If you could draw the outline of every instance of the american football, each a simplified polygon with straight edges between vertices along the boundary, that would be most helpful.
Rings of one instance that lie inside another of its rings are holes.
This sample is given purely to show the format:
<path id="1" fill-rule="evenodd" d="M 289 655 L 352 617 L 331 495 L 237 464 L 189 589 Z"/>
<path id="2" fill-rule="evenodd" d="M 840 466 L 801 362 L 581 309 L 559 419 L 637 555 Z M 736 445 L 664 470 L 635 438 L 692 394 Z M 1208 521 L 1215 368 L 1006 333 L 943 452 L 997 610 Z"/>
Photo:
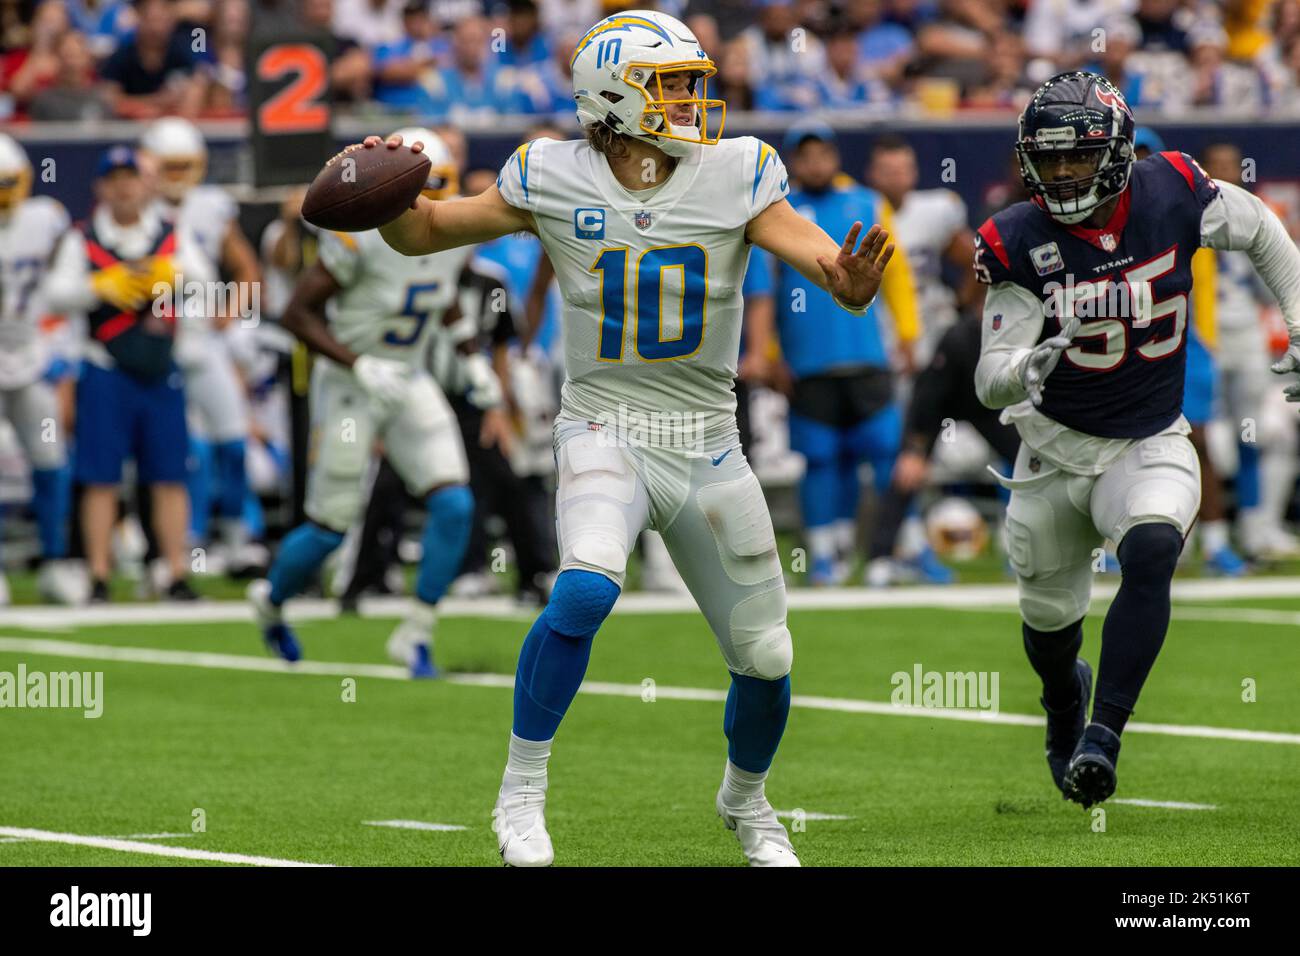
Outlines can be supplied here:
<path id="1" fill-rule="evenodd" d="M 0 885 L 0 929 L 100 925 L 115 891 L 154 892 L 152 934 L 192 945 L 205 912 L 225 921 L 213 934 L 325 935 L 343 922 L 431 946 L 481 904 L 473 943 L 593 936 L 585 908 L 624 920 L 617 933 L 693 942 L 706 924 L 769 942 L 769 924 L 854 920 L 854 939 L 901 921 L 919 938 L 975 928 L 1021 949 L 1133 926 L 1239 930 L 1283 923 L 1300 856 L 1300 0 L 5 0 L 0 48 Z M 754 893 L 736 867 L 822 868 Z M 710 910 L 679 938 L 665 920 L 680 900 Z M 643 920 L 623 914 L 642 899 L 663 911 Z M 108 915 L 147 924 L 147 907 Z"/>
<path id="2" fill-rule="evenodd" d="M 310 185 L 303 200 L 302 215 L 306 221 L 321 228 L 349 232 L 359 232 L 376 228 L 396 218 L 412 204 L 425 186 L 431 166 L 429 158 L 411 149 L 391 150 L 353 144 L 329 160 Z"/>

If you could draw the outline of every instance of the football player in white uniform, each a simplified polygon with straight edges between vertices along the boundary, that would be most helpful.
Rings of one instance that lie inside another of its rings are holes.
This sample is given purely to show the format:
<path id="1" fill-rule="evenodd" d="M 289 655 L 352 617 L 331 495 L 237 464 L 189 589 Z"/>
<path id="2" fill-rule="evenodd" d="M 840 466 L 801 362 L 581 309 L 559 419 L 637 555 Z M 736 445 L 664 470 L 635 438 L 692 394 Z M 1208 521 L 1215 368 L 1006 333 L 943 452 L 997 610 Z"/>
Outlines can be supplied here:
<path id="1" fill-rule="evenodd" d="M 305 508 L 308 520 L 285 537 L 267 580 L 254 581 L 248 591 L 268 648 L 288 661 L 301 655 L 296 637 L 282 619 L 282 605 L 309 583 L 361 512 L 363 479 L 376 441 L 411 493 L 425 500 L 428 511 L 414 605 L 388 642 L 388 653 L 417 677 L 436 677 L 431 650 L 437 604 L 460 566 L 472 522 L 473 505 L 460 429 L 448 402 L 425 366 L 430 340 L 454 312 L 460 273 L 472 247 L 409 258 L 390 249 L 375 231 L 353 234 L 322 232 L 317 262 L 305 270 L 282 317 L 282 324 L 322 357 L 313 368 L 311 388 L 312 445 Z M 400 135 L 421 143 L 433 162 L 425 195 L 443 200 L 456 193 L 456 170 L 444 143 L 428 129 L 404 129 Z M 470 400 L 489 405 L 500 396 L 499 385 L 482 353 L 469 359 Z"/>
<path id="2" fill-rule="evenodd" d="M 32 505 L 43 552 L 38 587 L 46 598 L 64 603 L 78 603 L 84 596 L 84 583 L 65 560 L 66 528 L 70 505 L 70 476 L 67 467 L 67 448 L 54 383 L 69 362 L 51 354 L 39 325 L 45 309 L 40 283 L 57 244 L 71 225 L 63 205 L 50 197 L 31 197 L 32 168 L 23 148 L 10 136 L 0 133 L 0 414 L 11 423 L 30 462 L 33 490 Z"/>
<path id="3" fill-rule="evenodd" d="M 242 516 L 248 489 L 246 453 L 249 424 L 248 402 L 236 359 L 249 349 L 241 317 L 253 318 L 254 290 L 262 280 L 257 256 L 238 223 L 238 206 L 223 187 L 203 183 L 207 169 L 207 148 L 200 130 L 187 120 L 169 116 L 152 123 L 141 136 L 140 150 L 151 158 L 157 182 L 156 212 L 166 221 L 181 225 L 198 243 L 208 261 L 220 267 L 234 284 L 224 298 L 212 297 L 211 304 L 224 307 L 224 314 L 200 315 L 179 329 L 175 356 L 185 376 L 185 388 L 193 451 L 190 464 L 191 528 L 195 544 L 206 544 L 211 484 L 219 489 L 216 512 L 227 563 L 236 568 L 253 562 L 248 547 L 248 531 Z"/>
<path id="4" fill-rule="evenodd" d="M 1282 525 L 1294 484 L 1297 431 L 1294 413 L 1280 401 L 1263 372 L 1272 361 L 1263 311 L 1275 302 L 1244 252 L 1217 250 L 1217 264 L 1215 313 L 1218 344 L 1216 355 L 1225 417 L 1238 442 L 1239 462 L 1236 483 L 1239 539 L 1242 550 L 1251 558 L 1274 559 L 1294 557 L 1300 549 L 1300 543 Z M 1207 148 L 1202 156 L 1205 169 L 1212 177 L 1243 186 L 1241 149 L 1221 142 Z"/>
<path id="5" fill-rule="evenodd" d="M 555 731 L 583 679 L 594 635 L 621 591 L 629 549 L 646 526 L 660 532 L 716 638 L 732 678 L 724 724 L 730 752 L 715 807 L 753 865 L 798 865 L 793 848 L 764 793 L 764 782 L 784 729 L 789 706 L 792 653 L 782 569 L 763 492 L 738 444 L 733 389 L 741 330 L 741 286 L 751 243 L 766 249 L 833 293 L 846 308 L 864 311 L 874 298 L 892 250 L 882 229 L 854 224 L 841 245 L 788 205 L 786 172 L 774 148 L 752 137 L 720 140 L 725 105 L 707 96 L 707 82 L 717 69 L 684 24 L 659 12 L 633 11 L 601 20 L 577 44 L 572 62 L 574 96 L 586 140 L 537 140 L 521 146 L 507 162 L 494 188 L 460 202 L 419 202 L 379 232 L 392 246 L 409 255 L 422 255 L 523 230 L 538 234 L 555 268 L 564 300 L 563 331 L 567 375 L 554 436 L 558 463 L 557 519 L 562 559 L 550 603 L 531 629 L 522 647 L 515 684 L 513 735 L 493 822 L 503 860 L 512 865 L 548 865 L 554 857 L 544 818 L 548 760 Z M 400 140 L 369 137 L 368 148 L 402 148 Z"/>

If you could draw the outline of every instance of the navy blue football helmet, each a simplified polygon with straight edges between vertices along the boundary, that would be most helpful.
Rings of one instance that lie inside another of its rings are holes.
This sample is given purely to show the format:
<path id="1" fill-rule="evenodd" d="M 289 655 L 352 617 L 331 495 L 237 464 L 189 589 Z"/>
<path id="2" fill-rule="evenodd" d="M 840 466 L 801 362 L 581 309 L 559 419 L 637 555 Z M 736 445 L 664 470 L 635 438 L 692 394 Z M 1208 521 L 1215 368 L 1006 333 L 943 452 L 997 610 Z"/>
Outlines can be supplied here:
<path id="1" fill-rule="evenodd" d="M 1134 158 L 1134 118 L 1120 91 L 1105 77 L 1080 70 L 1056 75 L 1039 87 L 1020 117 L 1016 150 L 1025 186 L 1055 220 L 1069 224 L 1082 222 L 1098 207 L 1127 188 Z M 1058 178 L 1048 169 L 1048 162 L 1064 153 L 1072 154 L 1071 158 L 1090 161 L 1093 171 L 1079 178 Z"/>

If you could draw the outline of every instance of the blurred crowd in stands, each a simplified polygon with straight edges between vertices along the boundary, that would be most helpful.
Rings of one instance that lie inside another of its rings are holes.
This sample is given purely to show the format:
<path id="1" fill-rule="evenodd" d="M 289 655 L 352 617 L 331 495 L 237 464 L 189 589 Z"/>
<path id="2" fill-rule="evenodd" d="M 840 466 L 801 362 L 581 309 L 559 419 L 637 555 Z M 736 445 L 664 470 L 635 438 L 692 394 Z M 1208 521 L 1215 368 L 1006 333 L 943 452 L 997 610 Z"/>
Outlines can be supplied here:
<path id="1" fill-rule="evenodd" d="M 403 114 L 431 123 L 507 114 L 562 116 L 570 114 L 569 57 L 582 32 L 602 17 L 625 9 L 656 8 L 687 20 L 719 68 L 712 89 L 734 110 L 799 111 L 813 108 L 885 115 L 944 115 L 958 109 L 1018 109 L 1028 92 L 1056 71 L 1081 67 L 1106 73 L 1122 89 L 1131 105 L 1171 116 L 1198 106 L 1283 116 L 1300 113 L 1300 0 L 724 0 L 0 0 L 0 119 L 61 120 L 242 116 L 247 88 L 246 51 L 251 29 L 282 35 L 297 26 L 333 36 L 330 82 L 336 100 L 354 110 Z"/>

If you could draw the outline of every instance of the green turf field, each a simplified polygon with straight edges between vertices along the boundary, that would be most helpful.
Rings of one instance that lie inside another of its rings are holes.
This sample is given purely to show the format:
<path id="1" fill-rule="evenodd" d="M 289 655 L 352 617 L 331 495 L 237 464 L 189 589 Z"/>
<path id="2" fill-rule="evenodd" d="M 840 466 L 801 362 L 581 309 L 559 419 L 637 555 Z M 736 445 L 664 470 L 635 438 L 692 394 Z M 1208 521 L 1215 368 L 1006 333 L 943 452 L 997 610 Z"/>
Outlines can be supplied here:
<path id="1" fill-rule="evenodd" d="M 516 652 L 529 619 L 451 617 L 441 622 L 437 658 L 452 680 L 412 684 L 387 665 L 382 645 L 394 621 L 356 617 L 304 622 L 298 630 L 315 673 L 290 672 L 265 658 L 251 623 L 143 623 L 29 632 L 0 622 L 0 671 L 102 670 L 105 710 L 98 720 L 70 710 L 0 709 L 0 826 L 283 860 L 348 865 L 500 865 L 489 820 L 505 755 Z M 796 703 L 767 790 L 778 810 L 804 812 L 791 837 L 805 865 L 941 864 L 1154 865 L 1295 865 L 1300 862 L 1300 681 L 1300 600 L 1270 599 L 1179 605 L 1173 627 L 1134 720 L 1167 731 L 1126 733 L 1117 798 L 1197 804 L 1206 810 L 1108 804 L 1103 818 L 1055 796 L 1042 753 L 1042 727 L 852 710 L 855 702 L 889 703 L 895 671 L 996 671 L 1002 719 L 1038 714 L 1036 681 L 1023 658 L 1013 609 L 925 608 L 793 611 Z M 720 699 L 728 678 L 700 615 L 615 613 L 598 636 L 588 680 L 556 740 L 547 813 L 558 865 L 741 865 L 742 854 L 711 806 L 725 755 Z M 203 865 L 194 861 L 0 835 L 0 865 Z M 1282 741 L 1222 738 L 1192 727 L 1281 733 Z M 416 821 L 465 829 L 417 830 L 367 825 L 365 821 Z M 1101 615 L 1092 614 L 1084 654 L 1096 664 Z M 1241 700 L 1246 678 L 1255 680 L 1257 701 Z M 654 702 L 641 699 L 646 680 L 654 681 Z M 194 812 L 201 811 L 205 830 L 193 833 Z"/>

